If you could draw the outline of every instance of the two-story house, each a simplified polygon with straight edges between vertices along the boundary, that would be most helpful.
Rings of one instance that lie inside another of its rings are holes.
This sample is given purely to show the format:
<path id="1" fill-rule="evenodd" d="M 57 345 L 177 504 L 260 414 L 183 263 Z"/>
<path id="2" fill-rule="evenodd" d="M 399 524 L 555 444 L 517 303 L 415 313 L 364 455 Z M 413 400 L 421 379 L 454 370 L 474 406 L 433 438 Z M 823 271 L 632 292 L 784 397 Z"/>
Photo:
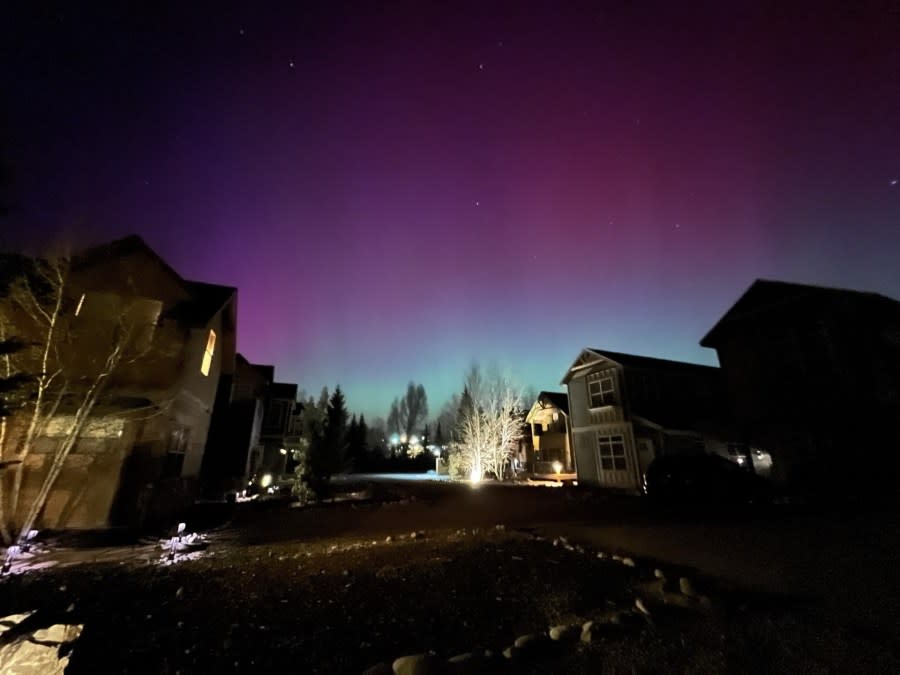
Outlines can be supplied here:
<path id="1" fill-rule="evenodd" d="M 569 407 L 567 393 L 561 392 L 541 391 L 527 414 L 526 419 L 531 437 L 531 456 L 527 458 L 528 470 L 537 475 L 570 474 L 575 472 L 575 463 L 571 443 L 569 419 Z"/>
<path id="2" fill-rule="evenodd" d="M 641 490 L 644 472 L 652 459 L 661 454 L 701 452 L 723 452 L 729 434 L 723 406 L 721 373 L 718 368 L 595 349 L 584 349 L 561 380 L 568 390 L 570 434 L 579 483 L 635 491 Z"/>
<path id="3" fill-rule="evenodd" d="M 272 382 L 268 388 L 261 431 L 261 440 L 263 452 L 257 473 L 267 473 L 277 477 L 285 473 L 290 462 L 290 451 L 287 440 L 291 436 L 298 389 L 298 384 L 276 382 Z"/>
<path id="4" fill-rule="evenodd" d="M 60 471 L 38 523 L 40 527 L 98 527 L 136 524 L 149 519 L 166 517 L 191 502 L 197 493 L 200 469 L 221 380 L 233 368 L 236 325 L 236 289 L 184 280 L 138 237 L 128 237 L 72 256 L 59 323 L 66 336 L 55 348 L 55 368 L 70 385 L 55 402 L 31 449 L 22 463 L 19 477 L 4 471 L 3 480 L 22 482 L 13 520 L 21 520 L 50 471 L 56 449 L 65 441 L 78 417 L 84 399 L 71 393 L 95 380 L 106 361 L 124 346 L 123 336 L 129 336 L 128 354 L 102 381 L 101 394 Z M 25 435 L 27 407 L 9 424 L 9 448 L 15 453 Z"/>
<path id="5" fill-rule="evenodd" d="M 802 490 L 857 487 L 867 490 L 885 481 L 894 483 L 900 452 L 900 302 L 880 294 L 768 280 L 756 280 L 702 339 L 700 345 L 715 348 L 721 363 L 734 416 L 744 437 L 772 451 L 774 479 Z"/>

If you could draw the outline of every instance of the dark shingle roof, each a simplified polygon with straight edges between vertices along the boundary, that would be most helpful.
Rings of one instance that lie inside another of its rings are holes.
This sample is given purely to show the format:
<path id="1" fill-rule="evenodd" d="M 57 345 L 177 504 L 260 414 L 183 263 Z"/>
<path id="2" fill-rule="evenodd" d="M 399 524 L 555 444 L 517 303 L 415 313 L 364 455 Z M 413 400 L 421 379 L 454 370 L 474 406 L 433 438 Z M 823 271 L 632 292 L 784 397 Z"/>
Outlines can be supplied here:
<path id="1" fill-rule="evenodd" d="M 900 302 L 878 293 L 773 280 L 757 279 L 751 285 L 700 341 L 701 346 L 713 347 L 717 339 L 728 327 L 745 319 L 751 318 L 775 307 L 798 303 L 810 303 L 823 301 L 842 300 L 857 304 L 868 303 L 890 304 L 900 308 Z"/>
<path id="2" fill-rule="evenodd" d="M 545 400 L 568 415 L 569 411 L 568 395 L 564 392 L 557 392 L 541 391 L 538 396 L 538 400 Z"/>
<path id="3" fill-rule="evenodd" d="M 593 352 L 597 353 L 626 367 L 651 369 L 656 370 L 690 372 L 707 371 L 719 371 L 718 367 L 700 364 L 622 353 L 602 349 L 588 348 Z"/>
<path id="4" fill-rule="evenodd" d="M 296 400 L 298 388 L 298 384 L 274 382 L 270 385 L 269 392 L 270 397 L 274 398 Z"/>

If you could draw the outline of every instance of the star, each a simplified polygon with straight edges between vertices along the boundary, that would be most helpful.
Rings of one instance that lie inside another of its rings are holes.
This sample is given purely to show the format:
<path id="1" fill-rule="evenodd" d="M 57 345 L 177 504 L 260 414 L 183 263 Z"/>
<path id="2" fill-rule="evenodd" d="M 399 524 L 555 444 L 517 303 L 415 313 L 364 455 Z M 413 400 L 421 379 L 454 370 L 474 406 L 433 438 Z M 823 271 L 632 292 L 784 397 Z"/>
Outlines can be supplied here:
<path id="1" fill-rule="evenodd" d="M 476 207 L 480 206 L 480 201 L 475 200 L 477 201 L 475 201 L 475 205 Z"/>
<path id="2" fill-rule="evenodd" d="M 245 34 L 245 30 L 242 28 L 240 28 L 239 31 L 239 35 L 243 36 Z"/>
<path id="3" fill-rule="evenodd" d="M 889 182 L 891 186 L 897 186 L 900 181 L 900 179 L 896 178 L 894 178 L 889 181 Z"/>
<path id="4" fill-rule="evenodd" d="M 478 65 L 478 69 L 481 71 L 483 71 L 484 67 L 484 65 L 485 64 L 481 63 Z"/>
<path id="5" fill-rule="evenodd" d="M 291 60 L 289 63 L 289 67 L 292 68 L 293 68 L 295 67 L 295 63 Z"/>

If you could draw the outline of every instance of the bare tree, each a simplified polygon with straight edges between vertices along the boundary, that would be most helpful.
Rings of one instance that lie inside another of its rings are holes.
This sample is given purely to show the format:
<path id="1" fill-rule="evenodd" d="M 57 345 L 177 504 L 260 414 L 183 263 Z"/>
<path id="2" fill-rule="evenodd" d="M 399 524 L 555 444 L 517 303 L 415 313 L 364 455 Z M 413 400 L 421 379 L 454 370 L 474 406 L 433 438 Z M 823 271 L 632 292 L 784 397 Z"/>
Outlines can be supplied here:
<path id="1" fill-rule="evenodd" d="M 395 433 L 399 434 L 404 433 L 409 437 L 417 430 L 420 424 L 424 424 L 428 414 L 427 396 L 423 385 L 409 381 L 404 398 L 395 398 L 391 405 L 387 420 L 387 431 L 391 434 Z"/>
<path id="2" fill-rule="evenodd" d="M 77 291 L 71 283 L 72 260 L 68 255 L 28 261 L 21 272 L 0 297 L 0 319 L 5 331 L 15 331 L 30 347 L 21 353 L 4 360 L 3 367 L 9 375 L 20 374 L 30 377 L 28 402 L 16 414 L 17 433 L 11 433 L 4 424 L 0 457 L 11 457 L 18 461 L 9 494 L 5 496 L 5 519 L 1 534 L 9 544 L 12 530 L 17 529 L 20 541 L 31 530 L 40 515 L 69 455 L 95 414 L 96 407 L 119 369 L 147 357 L 153 349 L 159 356 L 166 353 L 155 335 L 162 306 L 159 301 L 140 297 L 129 289 L 97 298 L 103 305 L 102 320 L 77 321 L 85 296 Z M 51 422 L 61 429 L 46 465 L 46 473 L 36 494 L 25 507 L 25 516 L 15 524 L 27 460 Z"/>
<path id="3" fill-rule="evenodd" d="M 453 450 L 458 454 L 457 460 L 467 470 L 471 479 L 475 481 L 479 480 L 488 472 L 499 478 L 503 477 L 508 463 L 522 435 L 520 396 L 507 377 L 494 367 L 485 376 L 478 365 L 473 365 L 466 375 L 464 403 L 460 406 L 458 426 L 458 440 Z"/>

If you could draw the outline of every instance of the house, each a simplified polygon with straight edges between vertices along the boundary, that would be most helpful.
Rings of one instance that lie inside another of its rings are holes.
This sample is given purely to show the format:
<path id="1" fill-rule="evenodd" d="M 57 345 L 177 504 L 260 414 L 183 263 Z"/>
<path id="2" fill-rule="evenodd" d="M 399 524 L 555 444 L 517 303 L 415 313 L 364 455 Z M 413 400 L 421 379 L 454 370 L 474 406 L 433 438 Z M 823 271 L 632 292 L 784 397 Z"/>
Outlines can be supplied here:
<path id="1" fill-rule="evenodd" d="M 291 436 L 298 389 L 298 384 L 273 382 L 269 386 L 267 393 L 260 437 L 263 450 L 256 474 L 270 474 L 275 477 L 280 476 L 286 472 L 289 462 L 289 450 L 287 440 Z"/>
<path id="2" fill-rule="evenodd" d="M 894 483 L 900 450 L 900 301 L 879 294 L 769 280 L 756 280 L 701 340 L 701 345 L 717 350 L 734 416 L 743 437 L 772 451 L 773 476 L 778 482 L 803 490 L 855 485 L 865 490 L 885 480 Z"/>
<path id="3" fill-rule="evenodd" d="M 275 368 L 257 366 L 249 362 L 242 354 L 238 353 L 235 358 L 234 373 L 228 388 L 228 399 L 222 406 L 217 403 L 205 454 L 202 475 L 205 491 L 211 497 L 218 497 L 243 490 L 255 472 L 263 453 L 261 434 L 267 394 Z"/>
<path id="4" fill-rule="evenodd" d="M 588 348 L 584 349 L 561 380 L 568 390 L 570 437 L 579 484 L 594 485 L 638 492 L 642 487 L 644 471 L 655 456 L 663 454 L 702 452 L 727 453 L 729 430 L 723 404 L 721 372 L 713 367 Z"/>
<path id="5" fill-rule="evenodd" d="M 555 392 L 541 391 L 525 418 L 531 437 L 531 455 L 527 458 L 528 471 L 539 475 L 575 473 L 574 455 L 572 450 L 569 420 L 569 406 L 567 394 L 563 392 Z"/>
<path id="6" fill-rule="evenodd" d="M 185 280 L 138 237 L 132 236 L 73 255 L 58 321 L 66 339 L 58 342 L 55 365 L 73 385 L 94 378 L 99 364 L 127 342 L 133 358 L 123 360 L 103 380 L 102 392 L 60 471 L 38 522 L 39 527 L 88 528 L 134 524 L 167 517 L 193 501 L 198 491 L 200 472 L 215 407 L 223 402 L 223 383 L 233 376 L 236 339 L 236 288 Z M 79 413 L 79 397 L 70 389 L 63 392 L 21 466 L 21 495 L 12 519 L 20 523 L 51 468 L 54 452 L 66 438 Z M 15 449 L 26 434 L 27 415 L 21 412 L 8 418 L 7 449 Z M 14 312 L 7 314 L 14 330 L 29 331 L 29 321 Z M 11 469 L 1 474 L 7 488 L 17 472 Z"/>

